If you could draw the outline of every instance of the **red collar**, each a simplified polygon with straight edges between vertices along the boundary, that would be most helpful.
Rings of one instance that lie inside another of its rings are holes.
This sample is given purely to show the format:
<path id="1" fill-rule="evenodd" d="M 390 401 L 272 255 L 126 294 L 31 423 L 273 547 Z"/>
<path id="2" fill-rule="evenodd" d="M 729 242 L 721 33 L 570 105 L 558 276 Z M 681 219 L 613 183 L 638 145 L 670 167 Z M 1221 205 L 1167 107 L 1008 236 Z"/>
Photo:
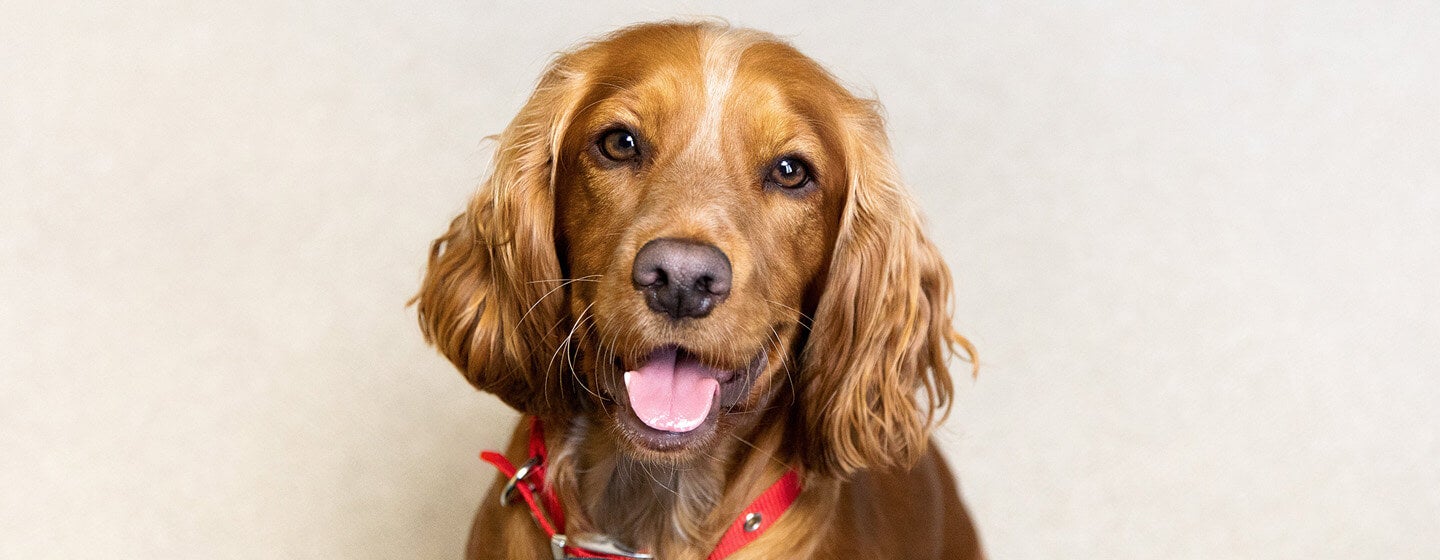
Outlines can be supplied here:
<path id="1" fill-rule="evenodd" d="M 544 482 L 548 457 L 541 424 L 538 418 L 532 418 L 529 442 L 529 459 L 517 469 L 504 455 L 491 451 L 481 451 L 480 458 L 496 467 L 508 480 L 501 493 L 501 506 L 509 506 L 516 490 L 526 503 L 538 525 L 550 539 L 555 560 L 574 558 L 597 558 L 613 560 L 628 560 L 652 558 L 649 554 L 630 551 L 618 546 L 604 536 L 584 535 L 567 536 L 563 533 L 565 521 L 558 497 Z M 722 560 L 757 538 L 771 527 L 799 496 L 801 488 L 798 472 L 791 468 L 778 480 L 760 494 L 730 526 L 706 560 Z"/>

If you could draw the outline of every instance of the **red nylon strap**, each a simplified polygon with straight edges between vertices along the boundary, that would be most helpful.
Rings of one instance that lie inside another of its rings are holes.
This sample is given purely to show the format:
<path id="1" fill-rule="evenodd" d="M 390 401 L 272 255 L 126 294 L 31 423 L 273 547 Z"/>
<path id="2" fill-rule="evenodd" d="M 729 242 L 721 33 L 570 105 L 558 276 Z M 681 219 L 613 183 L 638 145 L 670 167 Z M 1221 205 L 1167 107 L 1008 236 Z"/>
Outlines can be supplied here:
<path id="1" fill-rule="evenodd" d="M 535 467 L 536 487 L 540 490 L 542 499 L 555 524 L 557 531 L 563 532 L 565 527 L 565 518 L 558 498 L 553 489 L 544 484 L 546 471 L 548 464 L 548 454 L 545 443 L 543 428 L 538 417 L 532 417 L 529 444 L 530 457 L 539 457 L 539 464 Z"/>
<path id="2" fill-rule="evenodd" d="M 801 491 L 799 474 L 791 468 L 780 479 L 759 495 L 731 525 L 719 542 L 715 550 L 708 556 L 707 560 L 721 560 L 757 538 L 772 526 L 797 498 Z M 751 515 L 756 515 L 760 517 L 755 522 L 755 526 L 747 531 L 746 527 Z"/>
<path id="3" fill-rule="evenodd" d="M 802 492 L 798 472 L 791 469 L 758 496 L 729 527 L 707 560 L 722 560 L 757 538 L 772 526 Z M 545 469 L 548 459 L 541 423 L 538 418 L 532 418 L 529 443 L 530 457 L 540 459 L 523 481 L 515 486 L 548 539 L 564 531 L 564 516 L 558 498 L 552 490 L 544 485 Z M 518 470 L 505 456 L 493 451 L 481 451 L 480 458 L 496 467 L 506 478 L 513 478 Z M 567 546 L 563 549 L 569 557 L 627 560 L 623 557 L 593 552 L 582 548 Z M 751 515 L 758 515 L 758 519 L 752 519 Z M 754 525 L 746 531 L 747 524 Z"/>

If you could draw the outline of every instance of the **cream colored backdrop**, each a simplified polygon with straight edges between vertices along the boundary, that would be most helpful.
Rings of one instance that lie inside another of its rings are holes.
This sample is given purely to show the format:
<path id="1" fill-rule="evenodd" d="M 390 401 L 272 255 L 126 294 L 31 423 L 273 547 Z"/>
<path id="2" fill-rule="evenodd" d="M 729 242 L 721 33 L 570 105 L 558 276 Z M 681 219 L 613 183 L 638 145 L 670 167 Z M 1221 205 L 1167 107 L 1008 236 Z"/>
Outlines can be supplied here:
<path id="1" fill-rule="evenodd" d="M 984 366 L 941 433 L 993 558 L 1440 559 L 1440 100 L 1440 6 L 1433 2 L 1198 2 L 1177 6 L 1114 2 L 894 5 L 612 2 L 489 6 L 473 2 L 3 3 L 0 20 L 0 558 L 456 558 L 490 472 L 474 458 L 479 448 L 498 445 L 515 415 L 489 396 L 475 393 L 421 341 L 405 302 L 419 283 L 426 248 L 486 172 L 487 144 L 518 108 L 551 53 L 624 23 L 707 13 L 782 34 L 887 105 L 896 152 L 959 282 L 959 322 L 981 349 Z"/>

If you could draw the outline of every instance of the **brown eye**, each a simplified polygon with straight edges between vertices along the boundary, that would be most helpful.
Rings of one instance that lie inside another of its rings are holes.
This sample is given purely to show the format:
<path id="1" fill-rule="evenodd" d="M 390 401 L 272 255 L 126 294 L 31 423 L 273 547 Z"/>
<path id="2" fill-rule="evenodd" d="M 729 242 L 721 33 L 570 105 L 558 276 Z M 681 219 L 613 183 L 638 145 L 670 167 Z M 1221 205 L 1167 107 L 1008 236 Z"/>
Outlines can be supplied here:
<path id="1" fill-rule="evenodd" d="M 781 188 L 788 189 L 796 189 L 805 186 L 809 181 L 809 175 L 807 167 L 801 160 L 791 157 L 787 157 L 779 160 L 770 171 L 768 181 Z"/>
<path id="2" fill-rule="evenodd" d="M 632 160 L 638 156 L 638 145 L 635 137 L 630 131 L 623 129 L 615 129 L 604 134 L 598 143 L 602 155 L 611 160 L 618 162 Z"/>

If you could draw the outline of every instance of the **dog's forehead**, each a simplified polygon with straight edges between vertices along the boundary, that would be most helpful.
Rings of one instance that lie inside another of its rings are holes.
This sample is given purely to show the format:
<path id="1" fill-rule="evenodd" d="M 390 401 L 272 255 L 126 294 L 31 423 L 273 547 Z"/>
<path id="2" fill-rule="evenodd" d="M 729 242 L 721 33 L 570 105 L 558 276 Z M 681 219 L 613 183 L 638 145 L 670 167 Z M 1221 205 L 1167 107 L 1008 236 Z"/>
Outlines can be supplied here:
<path id="1" fill-rule="evenodd" d="M 616 125 L 633 129 L 661 152 L 713 154 L 738 141 L 771 158 L 776 150 L 794 150 L 796 142 L 814 144 L 814 129 L 808 124 L 819 119 L 827 104 L 816 100 L 842 91 L 818 64 L 770 35 L 753 31 L 697 27 L 684 29 L 689 33 L 650 30 L 635 36 L 624 35 L 594 45 L 603 57 L 588 76 L 593 90 L 583 105 L 582 134 L 589 136 Z"/>
<path id="2" fill-rule="evenodd" d="M 766 36 L 753 32 L 720 32 L 705 28 L 687 28 L 691 33 L 637 33 L 639 37 L 624 35 L 597 44 L 592 47 L 602 58 L 590 68 L 589 81 L 593 88 L 593 107 L 600 112 L 615 112 L 623 116 L 648 116 L 660 112 L 685 114 L 693 122 L 703 121 L 706 117 L 719 114 L 725 100 L 729 97 L 746 51 L 765 40 Z M 747 82 L 764 81 L 765 76 L 747 76 Z"/>

